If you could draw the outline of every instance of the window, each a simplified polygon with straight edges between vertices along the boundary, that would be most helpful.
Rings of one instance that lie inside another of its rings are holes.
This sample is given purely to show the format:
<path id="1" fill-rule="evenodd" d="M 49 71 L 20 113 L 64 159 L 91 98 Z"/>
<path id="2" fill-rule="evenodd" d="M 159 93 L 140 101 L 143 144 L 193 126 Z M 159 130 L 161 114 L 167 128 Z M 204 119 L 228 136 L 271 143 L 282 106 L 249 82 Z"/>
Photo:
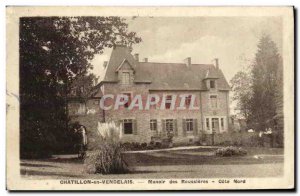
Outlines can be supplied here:
<path id="1" fill-rule="evenodd" d="M 217 108 L 217 95 L 210 95 L 210 102 L 211 108 Z"/>
<path id="2" fill-rule="evenodd" d="M 209 118 L 206 118 L 206 124 L 207 130 L 210 130 L 210 125 Z"/>
<path id="3" fill-rule="evenodd" d="M 190 106 L 191 100 L 192 95 L 188 95 L 185 100 L 185 102 L 186 106 Z"/>
<path id="4" fill-rule="evenodd" d="M 126 84 L 124 85 L 129 84 L 130 84 L 130 73 L 128 72 L 123 72 L 122 75 L 122 84 Z"/>
<path id="5" fill-rule="evenodd" d="M 210 88 L 214 89 L 215 87 L 215 81 L 211 80 L 210 81 Z"/>
<path id="6" fill-rule="evenodd" d="M 224 118 L 221 118 L 221 129 L 224 130 Z"/>
<path id="7" fill-rule="evenodd" d="M 216 132 L 219 132 L 219 118 L 212 118 L 212 130 Z"/>
<path id="8" fill-rule="evenodd" d="M 157 101 L 155 97 L 151 97 L 151 101 L 150 99 L 151 103 L 155 103 Z M 154 105 L 150 105 L 151 110 L 152 109 L 156 109 L 158 104 L 157 103 Z"/>
<path id="9" fill-rule="evenodd" d="M 173 132 L 174 128 L 174 124 L 172 123 L 174 123 L 173 119 L 167 119 L 166 122 L 166 131 L 169 132 Z"/>
<path id="10" fill-rule="evenodd" d="M 166 97 L 165 107 L 166 109 L 170 109 L 171 105 L 172 97 L 173 96 L 169 95 Z"/>
<path id="11" fill-rule="evenodd" d="M 128 108 L 131 103 L 131 93 L 124 93 L 122 94 L 126 96 L 128 100 L 127 103 L 125 103 L 124 107 L 127 108 Z M 123 99 L 122 101 L 124 101 Z"/>
<path id="12" fill-rule="evenodd" d="M 155 102 L 156 101 L 155 97 L 151 97 L 151 102 Z"/>
<path id="13" fill-rule="evenodd" d="M 187 132 L 192 131 L 193 131 L 193 119 L 186 119 L 186 130 Z"/>
<path id="14" fill-rule="evenodd" d="M 157 131 L 157 120 L 153 119 L 151 119 L 150 122 L 150 130 L 153 131 Z"/>
<path id="15" fill-rule="evenodd" d="M 123 122 L 123 126 L 124 134 L 133 134 L 133 121 L 130 119 L 124 119 Z"/>

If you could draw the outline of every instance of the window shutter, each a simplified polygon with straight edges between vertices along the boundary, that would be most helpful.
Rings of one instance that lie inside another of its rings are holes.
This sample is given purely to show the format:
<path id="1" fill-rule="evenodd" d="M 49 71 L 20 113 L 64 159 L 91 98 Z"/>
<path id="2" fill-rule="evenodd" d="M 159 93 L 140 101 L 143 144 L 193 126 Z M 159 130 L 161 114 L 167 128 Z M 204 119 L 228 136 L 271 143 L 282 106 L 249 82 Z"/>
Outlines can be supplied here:
<path id="1" fill-rule="evenodd" d="M 138 134 L 137 129 L 137 122 L 135 118 L 133 121 L 132 119 L 133 127 L 133 135 L 137 135 Z"/>
<path id="2" fill-rule="evenodd" d="M 166 120 L 164 119 L 162 119 L 162 135 L 164 136 L 166 132 Z"/>
<path id="3" fill-rule="evenodd" d="M 174 136 L 178 136 L 177 122 L 177 119 L 175 119 L 173 120 L 174 132 Z"/>
<path id="4" fill-rule="evenodd" d="M 197 119 L 193 119 L 193 131 L 195 137 L 198 133 Z"/>
<path id="5" fill-rule="evenodd" d="M 186 119 L 182 119 L 182 126 L 183 132 L 183 136 L 186 136 Z"/>

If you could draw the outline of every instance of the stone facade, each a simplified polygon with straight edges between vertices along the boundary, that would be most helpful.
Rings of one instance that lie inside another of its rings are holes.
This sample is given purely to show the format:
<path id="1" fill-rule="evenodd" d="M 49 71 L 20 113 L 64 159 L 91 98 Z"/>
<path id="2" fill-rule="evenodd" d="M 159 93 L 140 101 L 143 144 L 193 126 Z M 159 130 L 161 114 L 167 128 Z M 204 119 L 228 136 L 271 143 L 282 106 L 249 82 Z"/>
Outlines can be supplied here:
<path id="1" fill-rule="evenodd" d="M 86 130 L 89 147 L 95 142 L 98 142 L 96 141 L 97 135 L 97 130 L 98 122 L 103 122 L 103 112 L 104 111 L 100 110 L 99 104 L 100 102 L 100 98 L 90 98 L 92 99 L 84 100 L 74 99 L 69 101 L 68 106 L 69 116 L 70 120 L 69 123 L 78 123 L 86 128 Z"/>
<path id="2" fill-rule="evenodd" d="M 212 134 L 212 118 L 219 118 L 219 124 L 222 117 L 224 121 L 224 126 L 219 125 L 219 130 L 215 130 L 218 133 L 228 132 L 228 114 L 229 110 L 228 97 L 228 91 L 154 91 L 150 91 L 147 84 L 134 84 L 126 86 L 123 86 L 117 83 L 111 84 L 107 84 L 103 84 L 103 88 L 106 94 L 111 94 L 115 97 L 121 93 L 130 93 L 133 97 L 137 94 L 141 94 L 143 98 L 150 94 L 154 93 L 162 97 L 165 95 L 176 95 L 178 99 L 175 105 L 179 106 L 180 102 L 179 95 L 183 94 L 195 95 L 195 106 L 200 108 L 195 110 L 183 109 L 184 110 L 177 109 L 171 110 L 169 109 L 161 110 L 159 103 L 157 108 L 150 107 L 149 111 L 145 109 L 141 110 L 134 108 L 132 110 L 122 107 L 118 110 L 110 110 L 104 111 L 105 115 L 105 122 L 113 121 L 118 122 L 124 119 L 134 119 L 136 123 L 137 133 L 133 134 L 124 135 L 123 140 L 125 142 L 150 142 L 152 137 L 164 131 L 162 119 L 172 119 L 176 120 L 177 133 L 173 139 L 174 143 L 190 143 L 200 141 L 203 134 Z M 197 130 L 195 131 L 184 131 L 183 119 L 195 119 L 196 125 L 194 125 Z M 211 108 L 209 95 L 217 95 L 217 108 Z M 150 119 L 157 120 L 157 131 L 150 131 Z M 210 130 L 206 125 L 206 118 L 209 118 Z M 146 97 L 142 100 L 145 101 Z"/>
<path id="3" fill-rule="evenodd" d="M 112 108 L 108 110 L 101 110 L 99 106 L 100 99 L 92 97 L 83 103 L 79 104 L 70 102 L 69 106 L 69 110 L 75 111 L 70 115 L 73 122 L 77 121 L 86 127 L 88 133 L 92 138 L 97 128 L 98 122 L 108 122 L 112 121 L 123 124 L 123 142 L 144 142 L 149 143 L 154 138 L 165 137 L 167 132 L 171 130 L 173 135 L 173 142 L 179 144 L 195 143 L 196 142 L 210 143 L 212 134 L 220 134 L 228 132 L 229 116 L 229 86 L 219 66 L 196 64 L 191 64 L 191 58 L 184 64 L 158 64 L 147 62 L 142 63 L 135 59 L 128 49 L 124 47 L 118 47 L 113 50 L 111 58 L 107 66 L 106 74 L 103 81 L 101 81 L 97 88 L 101 95 L 111 95 L 115 98 L 103 101 L 105 106 L 115 103 L 117 95 L 123 94 L 130 95 L 131 101 L 137 95 L 141 95 L 143 104 L 142 110 L 137 107 L 130 110 L 123 106 L 117 109 Z M 176 106 L 174 110 L 170 109 L 160 109 L 162 102 L 160 101 L 157 107 L 153 106 L 145 110 L 145 103 L 149 94 L 155 94 L 162 98 L 168 96 L 177 96 Z M 195 97 L 195 102 L 193 105 L 198 109 L 178 109 L 180 102 L 179 96 L 183 94 Z M 85 112 L 79 114 L 75 112 L 82 109 L 85 106 Z M 150 122 L 157 122 L 155 126 L 152 124 L 152 131 Z"/>

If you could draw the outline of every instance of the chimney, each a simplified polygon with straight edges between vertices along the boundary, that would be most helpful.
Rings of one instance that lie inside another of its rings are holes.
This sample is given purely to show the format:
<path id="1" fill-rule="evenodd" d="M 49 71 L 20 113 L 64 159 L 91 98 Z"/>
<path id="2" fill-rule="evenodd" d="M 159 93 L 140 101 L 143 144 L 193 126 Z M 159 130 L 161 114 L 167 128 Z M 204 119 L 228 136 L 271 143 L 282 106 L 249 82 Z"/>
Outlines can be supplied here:
<path id="1" fill-rule="evenodd" d="M 148 62 L 148 58 L 144 58 L 144 62 Z"/>
<path id="2" fill-rule="evenodd" d="M 104 61 L 103 66 L 105 69 L 107 67 L 108 61 Z"/>
<path id="3" fill-rule="evenodd" d="M 214 62 L 216 69 L 219 69 L 219 60 L 220 59 L 216 58 L 215 57 Z"/>
<path id="4" fill-rule="evenodd" d="M 186 57 L 188 58 L 184 59 L 184 62 L 188 68 L 191 64 L 191 57 Z"/>
<path id="5" fill-rule="evenodd" d="M 139 62 L 139 54 L 137 53 L 133 55 L 135 56 L 134 57 L 137 62 Z"/>

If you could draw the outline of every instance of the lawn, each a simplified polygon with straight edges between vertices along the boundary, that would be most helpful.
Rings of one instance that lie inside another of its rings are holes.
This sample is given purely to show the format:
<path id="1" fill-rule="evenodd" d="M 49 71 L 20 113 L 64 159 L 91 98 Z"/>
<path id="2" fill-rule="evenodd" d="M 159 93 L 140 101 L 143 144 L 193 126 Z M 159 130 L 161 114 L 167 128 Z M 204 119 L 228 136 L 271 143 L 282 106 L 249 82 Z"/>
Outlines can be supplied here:
<path id="1" fill-rule="evenodd" d="M 21 173 L 24 177 L 33 179 L 40 178 L 55 178 L 59 179 L 64 178 L 177 178 L 190 178 L 229 177 L 268 177 L 282 175 L 283 171 L 283 149 L 257 148 L 247 148 L 248 155 L 243 157 L 217 157 L 213 155 L 216 148 L 199 148 L 195 149 L 190 149 L 168 150 L 144 152 L 129 152 L 124 154 L 125 159 L 129 166 L 132 172 L 130 174 L 114 175 L 91 175 L 85 173 L 83 162 L 71 155 L 67 156 L 57 156 L 53 158 L 44 160 L 21 160 Z"/>

